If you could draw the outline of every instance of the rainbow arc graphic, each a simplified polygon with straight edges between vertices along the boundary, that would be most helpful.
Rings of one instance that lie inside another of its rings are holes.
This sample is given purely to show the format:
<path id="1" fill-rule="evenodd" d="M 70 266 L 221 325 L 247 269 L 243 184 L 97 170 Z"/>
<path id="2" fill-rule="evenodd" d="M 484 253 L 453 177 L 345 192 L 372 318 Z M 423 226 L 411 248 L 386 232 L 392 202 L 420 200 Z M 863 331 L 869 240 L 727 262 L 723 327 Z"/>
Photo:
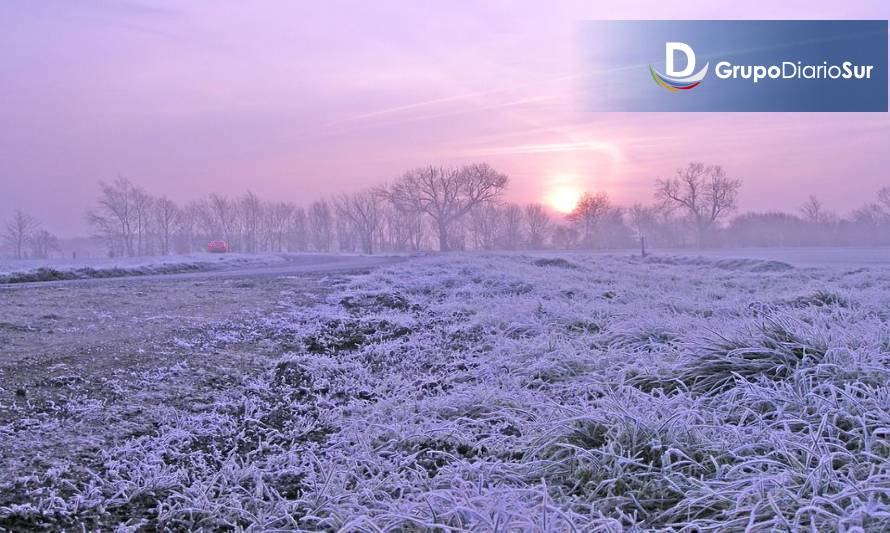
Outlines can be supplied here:
<path id="1" fill-rule="evenodd" d="M 657 84 L 672 92 L 689 90 L 698 86 L 706 75 L 709 64 L 708 63 L 697 73 L 687 77 L 671 77 L 658 72 L 649 64 L 650 73 Z"/>

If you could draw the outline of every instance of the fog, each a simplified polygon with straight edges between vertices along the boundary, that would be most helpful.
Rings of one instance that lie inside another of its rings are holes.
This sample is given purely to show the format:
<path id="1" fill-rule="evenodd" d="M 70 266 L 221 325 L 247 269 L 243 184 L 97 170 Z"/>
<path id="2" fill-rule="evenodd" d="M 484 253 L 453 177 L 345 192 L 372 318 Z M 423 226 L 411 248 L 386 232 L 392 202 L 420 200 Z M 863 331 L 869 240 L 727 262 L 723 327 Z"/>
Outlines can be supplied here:
<path id="1" fill-rule="evenodd" d="M 278 3 L 250 6 L 235 2 L 178 3 L 10 2 L 0 5 L 0 66 L 5 74 L 0 93 L 0 117 L 7 126 L 0 131 L 0 219 L 8 220 L 18 208 L 40 220 L 48 231 L 66 239 L 93 233 L 84 215 L 99 194 L 99 183 L 124 175 L 153 195 L 166 195 L 181 205 L 217 194 L 235 198 L 250 189 L 263 198 L 285 199 L 305 208 L 315 199 L 353 192 L 397 178 L 412 167 L 487 162 L 511 178 L 503 200 L 522 204 L 542 202 L 555 187 L 567 183 L 580 190 L 606 193 L 620 206 L 652 202 L 652 183 L 692 160 L 718 163 L 746 182 L 738 201 L 740 210 L 793 212 L 814 193 L 837 213 L 847 213 L 870 201 L 887 180 L 887 114 L 592 114 L 577 110 L 576 80 L 585 73 L 577 63 L 574 24 L 586 18 L 794 18 L 804 7 L 811 18 L 888 18 L 888 5 L 879 1 L 840 6 L 829 2 L 793 2 L 769 7 L 699 1 L 668 6 L 653 1 L 624 7 L 600 2 L 564 2 L 539 6 L 490 3 L 459 6 L 420 6 L 409 2 L 309 4 Z"/>
<path id="2" fill-rule="evenodd" d="M 890 185 L 877 190 L 872 200 L 843 215 L 830 210 L 814 193 L 794 211 L 740 211 L 738 203 L 746 182 L 728 173 L 722 166 L 694 162 L 653 183 L 650 203 L 618 204 L 604 191 L 582 191 L 566 214 L 535 201 L 523 204 L 506 200 L 510 184 L 509 176 L 484 163 L 450 167 L 424 166 L 406 171 L 402 177 L 354 191 L 298 203 L 284 198 L 263 198 L 249 190 L 233 196 L 214 193 L 188 202 L 177 202 L 122 176 L 99 184 L 100 192 L 84 215 L 94 238 L 64 241 L 45 229 L 41 220 L 18 209 L 4 224 L 2 238 L 4 256 L 16 259 L 161 256 L 199 252 L 204 250 L 249 253 L 314 252 L 377 253 L 466 250 L 580 250 L 651 249 L 746 247 L 867 246 L 890 245 Z"/>

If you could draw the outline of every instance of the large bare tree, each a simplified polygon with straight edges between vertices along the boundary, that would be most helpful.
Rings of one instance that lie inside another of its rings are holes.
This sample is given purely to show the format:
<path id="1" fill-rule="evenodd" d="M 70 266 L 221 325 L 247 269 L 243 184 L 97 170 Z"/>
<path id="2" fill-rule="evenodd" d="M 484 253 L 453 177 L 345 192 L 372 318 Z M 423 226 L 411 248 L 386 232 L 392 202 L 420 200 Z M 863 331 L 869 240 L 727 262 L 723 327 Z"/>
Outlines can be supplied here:
<path id="1" fill-rule="evenodd" d="M 108 242 L 112 255 L 148 255 L 152 250 L 151 235 L 156 223 L 154 209 L 155 199 L 143 189 L 133 184 L 125 177 L 119 176 L 113 183 L 100 182 L 100 195 L 96 206 L 87 212 L 87 220 Z"/>
<path id="2" fill-rule="evenodd" d="M 408 172 L 386 190 L 386 195 L 396 208 L 403 211 L 423 213 L 429 216 L 437 233 L 440 251 L 448 251 L 450 233 L 456 223 L 481 204 L 496 201 L 502 194 L 508 182 L 507 176 L 498 172 L 485 163 L 447 169 L 433 166 L 418 168 Z"/>
<path id="3" fill-rule="evenodd" d="M 25 247 L 34 235 L 38 232 L 40 225 L 37 220 L 18 209 L 13 216 L 5 225 L 3 237 L 3 242 L 12 249 L 15 259 L 23 259 Z"/>
<path id="4" fill-rule="evenodd" d="M 717 165 L 706 166 L 702 163 L 695 162 L 682 169 L 678 169 L 675 176 L 671 178 L 657 180 L 655 196 L 663 205 L 684 210 L 695 225 L 700 243 L 706 233 L 717 222 L 735 209 L 739 190 L 741 186 L 741 179 L 729 178 L 721 166 Z"/>
<path id="5" fill-rule="evenodd" d="M 101 192 L 96 206 L 87 212 L 87 221 L 107 240 L 113 255 L 124 255 L 131 256 L 135 255 L 134 241 L 135 229 L 134 187 L 127 178 L 119 176 L 113 183 L 99 182 Z"/>

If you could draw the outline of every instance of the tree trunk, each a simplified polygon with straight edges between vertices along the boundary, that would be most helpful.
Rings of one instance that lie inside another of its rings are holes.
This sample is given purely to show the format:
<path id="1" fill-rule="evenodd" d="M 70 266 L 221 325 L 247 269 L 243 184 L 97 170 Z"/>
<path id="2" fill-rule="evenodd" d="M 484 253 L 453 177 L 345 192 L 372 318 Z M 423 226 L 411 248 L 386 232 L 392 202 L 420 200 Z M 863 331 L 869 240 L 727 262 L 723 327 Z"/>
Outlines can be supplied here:
<path id="1" fill-rule="evenodd" d="M 442 222 L 438 222 L 439 243 L 440 251 L 448 251 L 449 247 L 448 242 L 448 237 L 447 226 Z"/>

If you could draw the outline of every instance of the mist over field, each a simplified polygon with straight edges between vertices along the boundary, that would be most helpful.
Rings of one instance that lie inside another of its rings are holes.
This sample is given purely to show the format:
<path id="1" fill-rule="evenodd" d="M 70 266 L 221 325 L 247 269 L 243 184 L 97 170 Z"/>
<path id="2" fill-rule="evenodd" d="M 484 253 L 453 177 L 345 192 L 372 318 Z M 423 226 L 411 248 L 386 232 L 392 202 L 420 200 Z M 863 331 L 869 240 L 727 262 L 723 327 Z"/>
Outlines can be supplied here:
<path id="1" fill-rule="evenodd" d="M 584 19 L 888 19 L 884 2 L 673 2 L 477 2 L 473 4 L 333 1 L 315 5 L 287 2 L 12 2 L 0 4 L 0 177 L 0 531 L 341 531 L 346 532 L 795 531 L 890 531 L 890 117 L 887 113 L 591 113 L 579 105 L 579 86 L 589 74 L 578 62 L 577 24 Z"/>
<path id="2" fill-rule="evenodd" d="M 167 257 L 206 251 L 261 253 L 391 253 L 468 250 L 593 250 L 638 249 L 644 255 L 647 247 L 660 249 L 827 246 L 885 246 L 890 244 L 890 186 L 881 187 L 871 200 L 848 214 L 834 213 L 814 193 L 794 212 L 738 212 L 739 197 L 743 194 L 744 180 L 729 174 L 722 166 L 693 162 L 654 182 L 651 202 L 617 206 L 607 193 L 561 188 L 542 201 L 520 204 L 504 200 L 509 188 L 509 177 L 484 162 L 455 167 L 427 166 L 409 170 L 400 178 L 356 191 L 318 199 L 304 206 L 285 200 L 266 200 L 249 191 L 235 198 L 213 193 L 204 199 L 179 204 L 165 195 L 154 195 L 125 177 L 99 182 L 99 196 L 83 216 L 93 230 L 93 238 L 63 242 L 42 227 L 40 220 L 18 209 L 5 225 L 3 239 L 8 258 L 17 260 L 89 257 L 125 258 L 155 256 Z"/>

